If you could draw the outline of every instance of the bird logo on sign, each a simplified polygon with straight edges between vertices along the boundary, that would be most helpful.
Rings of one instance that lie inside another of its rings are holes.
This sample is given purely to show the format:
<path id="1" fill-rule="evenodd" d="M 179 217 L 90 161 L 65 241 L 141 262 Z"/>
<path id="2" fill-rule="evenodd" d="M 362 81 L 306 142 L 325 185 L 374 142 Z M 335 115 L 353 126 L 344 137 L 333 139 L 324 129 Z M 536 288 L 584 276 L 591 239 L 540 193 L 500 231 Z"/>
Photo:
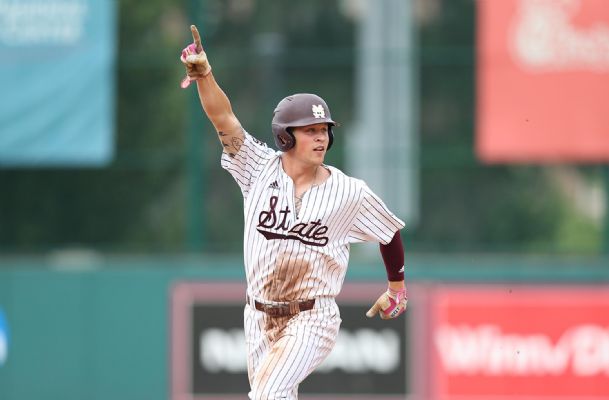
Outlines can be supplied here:
<path id="1" fill-rule="evenodd" d="M 320 104 L 318 105 L 312 105 L 312 109 L 313 115 L 315 118 L 325 118 L 325 111 L 322 105 Z"/>

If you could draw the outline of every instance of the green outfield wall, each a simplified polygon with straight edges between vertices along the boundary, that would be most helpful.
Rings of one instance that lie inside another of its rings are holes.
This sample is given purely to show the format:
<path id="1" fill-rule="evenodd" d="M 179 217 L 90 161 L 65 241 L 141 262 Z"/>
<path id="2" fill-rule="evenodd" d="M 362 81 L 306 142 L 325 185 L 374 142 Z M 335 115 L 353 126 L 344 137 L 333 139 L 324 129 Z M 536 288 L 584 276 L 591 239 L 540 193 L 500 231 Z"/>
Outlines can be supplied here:
<path id="1" fill-rule="evenodd" d="M 0 400 L 54 399 L 69 400 L 159 400 L 169 398 L 169 297 L 172 284 L 187 281 L 243 281 L 244 275 L 239 258 L 172 257 L 125 257 L 117 258 L 89 259 L 85 261 L 14 258 L 0 261 L 0 309 L 4 316 L 5 352 L 3 361 L 0 357 Z M 457 282 L 540 283 L 609 284 L 609 259 L 475 256 L 460 255 L 452 257 L 410 256 L 406 279 L 413 282 Z M 378 282 L 380 291 L 383 287 L 384 269 L 381 264 L 360 263 L 351 265 L 346 281 L 359 282 Z M 418 300 L 412 297 L 410 305 L 415 308 Z"/>

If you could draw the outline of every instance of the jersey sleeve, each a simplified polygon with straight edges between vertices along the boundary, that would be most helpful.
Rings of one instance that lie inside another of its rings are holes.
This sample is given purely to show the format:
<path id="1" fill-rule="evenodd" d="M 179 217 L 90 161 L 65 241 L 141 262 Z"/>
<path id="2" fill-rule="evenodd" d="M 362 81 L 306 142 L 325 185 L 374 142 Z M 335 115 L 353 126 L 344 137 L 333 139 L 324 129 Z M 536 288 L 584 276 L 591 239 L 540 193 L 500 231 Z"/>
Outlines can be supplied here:
<path id="1" fill-rule="evenodd" d="M 225 152 L 222 153 L 221 166 L 231 174 L 241 189 L 244 198 L 246 197 L 252 185 L 256 180 L 263 169 L 272 158 L 276 156 L 276 151 L 270 148 L 264 143 L 260 141 L 245 131 L 244 132 L 244 141 L 237 154 L 231 156 Z"/>
<path id="2" fill-rule="evenodd" d="M 389 243 L 392 239 L 396 232 L 404 227 L 405 223 L 391 212 L 380 198 L 364 183 L 362 189 L 362 198 L 359 207 L 353 220 L 351 228 L 349 232 L 349 238 L 351 243 L 366 242 L 378 242 L 384 244 Z"/>

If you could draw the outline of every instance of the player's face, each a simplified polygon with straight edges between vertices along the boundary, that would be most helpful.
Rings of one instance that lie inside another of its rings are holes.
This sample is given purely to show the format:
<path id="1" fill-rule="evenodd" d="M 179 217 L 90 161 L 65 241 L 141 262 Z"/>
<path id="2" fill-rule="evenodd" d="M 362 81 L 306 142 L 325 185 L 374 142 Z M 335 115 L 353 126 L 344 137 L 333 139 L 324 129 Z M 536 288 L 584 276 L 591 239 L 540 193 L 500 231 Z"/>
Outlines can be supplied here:
<path id="1" fill-rule="evenodd" d="M 320 123 L 294 128 L 293 132 L 296 143 L 293 149 L 293 154 L 300 159 L 311 164 L 319 165 L 323 162 L 329 142 L 328 123 Z"/>

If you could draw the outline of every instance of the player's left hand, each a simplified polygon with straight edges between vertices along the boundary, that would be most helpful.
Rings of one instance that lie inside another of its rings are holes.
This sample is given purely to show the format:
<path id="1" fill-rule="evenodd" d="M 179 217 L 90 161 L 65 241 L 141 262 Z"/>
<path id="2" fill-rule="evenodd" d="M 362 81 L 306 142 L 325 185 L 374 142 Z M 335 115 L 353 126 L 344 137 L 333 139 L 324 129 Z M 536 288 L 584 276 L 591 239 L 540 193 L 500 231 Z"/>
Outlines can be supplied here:
<path id="1" fill-rule="evenodd" d="M 404 286 L 401 290 L 395 290 L 390 288 L 378 298 L 375 303 L 366 314 L 367 317 L 372 318 L 378 313 L 382 319 L 392 319 L 397 317 L 406 311 L 407 303 L 407 294 L 406 289 Z"/>

